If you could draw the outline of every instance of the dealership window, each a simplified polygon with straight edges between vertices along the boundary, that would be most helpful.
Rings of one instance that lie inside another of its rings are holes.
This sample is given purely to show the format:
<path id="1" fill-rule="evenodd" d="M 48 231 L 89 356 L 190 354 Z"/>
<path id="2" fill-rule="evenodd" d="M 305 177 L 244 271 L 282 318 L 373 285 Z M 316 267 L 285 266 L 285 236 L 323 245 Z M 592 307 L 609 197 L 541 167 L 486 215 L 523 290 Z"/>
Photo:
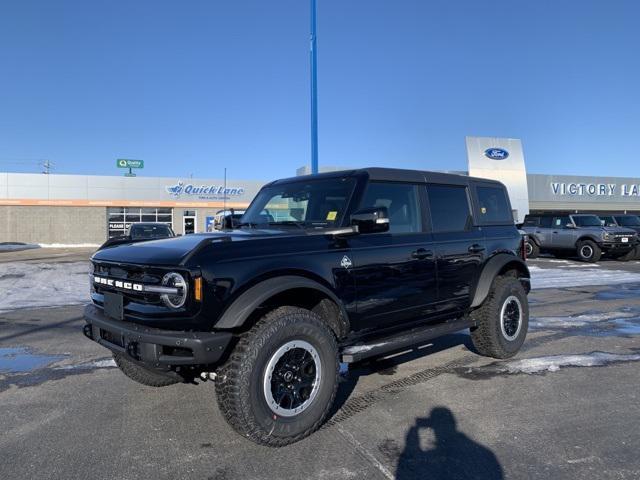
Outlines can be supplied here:
<path id="1" fill-rule="evenodd" d="M 128 227 L 133 223 L 146 222 L 153 222 L 164 223 L 173 228 L 173 212 L 171 208 L 111 207 L 107 209 L 108 233 L 109 238 L 116 236 L 123 235 Z"/>

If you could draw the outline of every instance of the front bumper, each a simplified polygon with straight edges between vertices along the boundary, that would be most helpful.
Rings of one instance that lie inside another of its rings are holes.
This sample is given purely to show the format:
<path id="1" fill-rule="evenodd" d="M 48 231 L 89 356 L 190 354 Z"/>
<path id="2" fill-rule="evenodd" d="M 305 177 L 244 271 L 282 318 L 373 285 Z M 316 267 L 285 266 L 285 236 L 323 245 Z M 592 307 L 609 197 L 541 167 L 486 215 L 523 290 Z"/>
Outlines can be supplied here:
<path id="1" fill-rule="evenodd" d="M 599 246 L 605 251 L 615 251 L 620 252 L 629 251 L 636 247 L 637 242 L 631 242 L 625 243 L 614 241 L 605 241 Z"/>
<path id="2" fill-rule="evenodd" d="M 114 352 L 127 355 L 130 359 L 153 368 L 168 369 L 175 366 L 202 365 L 210 365 L 219 362 L 233 339 L 233 335 L 228 332 L 191 332 L 164 330 L 148 327 L 128 322 L 115 320 L 105 316 L 102 310 L 91 303 L 84 309 L 84 317 L 86 324 L 83 329 L 83 333 L 90 339 Z"/>

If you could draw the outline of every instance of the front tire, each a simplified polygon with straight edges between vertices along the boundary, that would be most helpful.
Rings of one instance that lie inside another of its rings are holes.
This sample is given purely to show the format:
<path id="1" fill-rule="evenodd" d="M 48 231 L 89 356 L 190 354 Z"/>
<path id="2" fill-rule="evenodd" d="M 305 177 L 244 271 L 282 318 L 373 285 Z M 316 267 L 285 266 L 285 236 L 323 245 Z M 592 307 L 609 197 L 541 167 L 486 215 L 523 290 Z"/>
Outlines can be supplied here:
<path id="1" fill-rule="evenodd" d="M 475 349 L 482 355 L 500 359 L 510 358 L 518 352 L 523 344 L 528 330 L 529 313 L 527 296 L 523 286 L 517 278 L 508 276 L 500 276 L 495 279 L 488 295 L 481 307 L 475 310 L 471 316 L 478 326 L 471 329 L 471 337 Z"/>
<path id="2" fill-rule="evenodd" d="M 133 362 L 127 359 L 122 355 L 114 353 L 113 357 L 118 367 L 126 376 L 140 384 L 153 387 L 162 387 L 172 385 L 180 382 L 180 380 L 169 376 L 158 373 L 140 366 Z"/>
<path id="3" fill-rule="evenodd" d="M 594 242 L 590 240 L 585 240 L 578 243 L 577 248 L 577 254 L 581 261 L 592 263 L 595 263 L 599 261 L 602 255 L 602 252 L 599 246 Z"/>
<path id="4" fill-rule="evenodd" d="M 251 330 L 242 336 L 228 361 L 217 372 L 216 392 L 219 408 L 229 424 L 240 434 L 259 444 L 276 447 L 294 443 L 314 432 L 323 422 L 331 409 L 337 390 L 339 365 L 337 344 L 335 336 L 329 327 L 316 314 L 304 309 L 293 307 L 280 307 L 264 316 Z"/>
<path id="5" fill-rule="evenodd" d="M 616 260 L 624 262 L 630 261 L 636 259 L 639 253 L 639 247 L 635 247 L 631 249 L 631 250 L 624 254 L 619 256 L 615 257 Z"/>
<path id="6" fill-rule="evenodd" d="M 540 253 L 540 250 L 538 246 L 534 241 L 530 240 L 528 240 L 525 244 L 525 249 L 526 257 L 530 259 L 534 259 L 538 257 Z"/>

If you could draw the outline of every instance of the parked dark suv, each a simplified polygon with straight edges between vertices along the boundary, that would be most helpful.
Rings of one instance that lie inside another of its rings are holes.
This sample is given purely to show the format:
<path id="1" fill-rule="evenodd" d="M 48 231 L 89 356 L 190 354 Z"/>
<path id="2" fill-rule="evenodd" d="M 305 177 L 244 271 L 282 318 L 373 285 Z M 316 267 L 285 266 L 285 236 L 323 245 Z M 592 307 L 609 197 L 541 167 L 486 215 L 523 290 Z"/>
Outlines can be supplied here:
<path id="1" fill-rule="evenodd" d="M 629 252 L 635 249 L 638 239 L 636 232 L 627 228 L 603 226 L 601 219 L 597 215 L 587 214 L 545 214 L 541 215 L 527 215 L 521 228 L 527 235 L 528 239 L 526 243 L 527 254 L 528 258 L 535 258 L 541 253 L 551 253 L 559 257 L 575 255 L 581 260 L 587 262 L 598 262 L 604 253 L 615 259 L 626 260 Z"/>
<path id="2" fill-rule="evenodd" d="M 318 428 L 328 415 L 336 394 L 340 361 L 350 363 L 419 345 L 435 337 L 470 327 L 474 346 L 480 354 L 502 359 L 515 355 L 524 342 L 528 326 L 529 271 L 523 260 L 524 243 L 512 220 L 512 211 L 505 187 L 497 182 L 455 175 L 390 169 L 371 168 L 278 180 L 262 187 L 235 230 L 119 246 L 98 251 L 92 258 L 91 303 L 85 310 L 85 335 L 111 350 L 120 369 L 129 377 L 145 385 L 162 386 L 201 379 L 214 379 L 221 413 L 240 434 L 258 443 L 277 446 L 295 442 Z"/>
<path id="3" fill-rule="evenodd" d="M 605 227 L 616 227 L 627 228 L 633 230 L 640 235 L 640 216 L 628 214 L 616 214 L 614 215 L 599 215 L 600 219 L 602 220 Z M 627 260 L 631 260 L 635 259 L 640 260 L 640 243 L 622 259 Z"/>

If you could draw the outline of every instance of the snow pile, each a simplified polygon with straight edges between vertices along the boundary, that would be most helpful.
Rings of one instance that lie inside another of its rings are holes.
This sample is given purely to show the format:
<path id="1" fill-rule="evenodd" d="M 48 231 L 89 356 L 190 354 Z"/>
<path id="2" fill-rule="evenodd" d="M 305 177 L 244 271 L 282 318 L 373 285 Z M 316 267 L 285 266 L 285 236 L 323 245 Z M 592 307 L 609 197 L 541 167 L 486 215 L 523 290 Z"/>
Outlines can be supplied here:
<path id="1" fill-rule="evenodd" d="M 40 248 L 40 246 L 36 244 L 14 243 L 9 243 L 5 242 L 0 244 L 0 252 L 20 251 L 24 250 Z"/>
<path id="2" fill-rule="evenodd" d="M 603 366 L 610 363 L 640 361 L 640 354 L 617 354 L 602 352 L 594 352 L 585 354 L 561 355 L 546 356 L 512 361 L 501 364 L 499 368 L 501 372 L 512 374 L 522 373 L 529 374 L 539 373 L 547 371 L 552 372 L 558 371 L 561 367 L 584 367 Z"/>
<path id="3" fill-rule="evenodd" d="M 97 244 L 88 243 L 72 244 L 62 244 L 58 243 L 48 244 L 41 244 L 37 244 L 42 248 L 97 248 L 101 245 Z"/>
<path id="4" fill-rule="evenodd" d="M 542 268 L 535 266 L 530 266 L 529 269 L 531 273 L 531 284 L 533 289 L 570 287 L 583 286 L 595 286 L 628 283 L 640 283 L 640 274 L 618 270 L 611 270 L 591 267 L 587 268 L 582 268 L 578 271 L 558 268 Z"/>
<path id="5" fill-rule="evenodd" d="M 89 299 L 89 291 L 88 262 L 60 263 L 36 263 L 11 262 L 7 263 L 0 263 L 0 312 L 23 308 L 34 308 L 80 304 L 87 303 Z"/>

